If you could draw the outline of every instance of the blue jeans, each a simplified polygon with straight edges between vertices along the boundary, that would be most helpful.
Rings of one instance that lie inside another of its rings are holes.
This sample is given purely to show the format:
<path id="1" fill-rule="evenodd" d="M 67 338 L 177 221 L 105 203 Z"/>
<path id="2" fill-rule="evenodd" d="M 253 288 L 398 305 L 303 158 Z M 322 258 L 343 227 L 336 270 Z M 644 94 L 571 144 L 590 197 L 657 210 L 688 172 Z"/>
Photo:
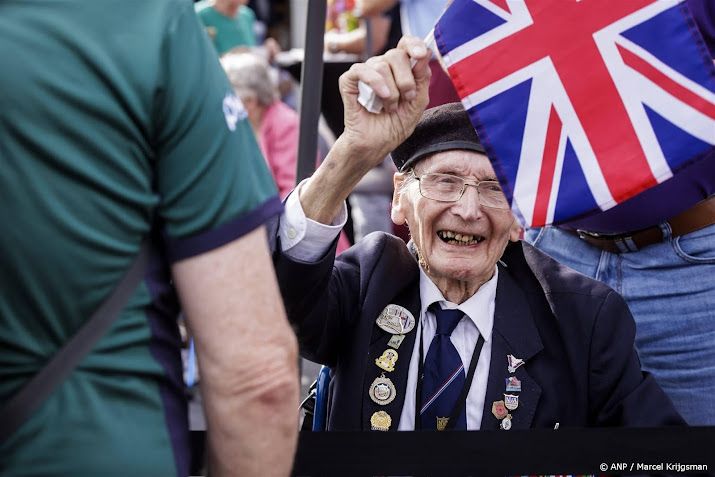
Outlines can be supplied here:
<path id="1" fill-rule="evenodd" d="M 527 230 L 526 240 L 559 261 L 584 274 L 608 284 L 625 298 L 636 321 L 636 345 L 643 369 L 651 372 L 690 425 L 715 425 L 715 224 L 680 237 L 672 237 L 669 224 L 661 224 L 665 240 L 632 253 L 614 254 L 600 250 L 579 239 L 576 235 L 554 227 Z"/>

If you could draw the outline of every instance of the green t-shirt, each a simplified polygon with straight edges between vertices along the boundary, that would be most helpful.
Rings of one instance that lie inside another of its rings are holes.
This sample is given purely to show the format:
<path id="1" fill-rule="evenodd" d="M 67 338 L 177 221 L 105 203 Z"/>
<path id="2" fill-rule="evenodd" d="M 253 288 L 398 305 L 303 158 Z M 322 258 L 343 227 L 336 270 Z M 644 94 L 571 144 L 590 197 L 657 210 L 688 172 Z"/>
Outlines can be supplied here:
<path id="1" fill-rule="evenodd" d="M 254 31 L 255 15 L 253 11 L 248 7 L 241 5 L 237 11 L 236 15 L 232 18 L 224 15 L 216 10 L 209 4 L 207 3 L 196 7 L 197 13 L 200 19 L 210 36 L 218 53 L 222 54 L 236 47 L 251 47 L 256 46 L 256 40 Z"/>
<path id="2" fill-rule="evenodd" d="M 143 237 L 151 236 L 156 247 L 143 281 L 109 331 L 33 416 L 0 448 L 1 475 L 91 475 L 152 476 L 185 475 L 188 471 L 188 434 L 176 316 L 179 308 L 169 275 L 169 263 L 216 248 L 247 233 L 282 211 L 276 190 L 239 100 L 235 97 L 189 0 L 104 1 L 4 0 L 0 6 L 0 266 L 0 406 L 39 369 L 99 306 L 134 260 Z"/>

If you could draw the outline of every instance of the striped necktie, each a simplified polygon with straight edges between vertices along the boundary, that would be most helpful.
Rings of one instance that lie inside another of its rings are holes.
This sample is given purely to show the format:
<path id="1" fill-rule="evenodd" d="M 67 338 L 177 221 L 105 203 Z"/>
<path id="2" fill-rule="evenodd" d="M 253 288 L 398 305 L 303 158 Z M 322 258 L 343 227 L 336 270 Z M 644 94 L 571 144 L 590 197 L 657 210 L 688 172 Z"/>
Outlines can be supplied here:
<path id="1" fill-rule="evenodd" d="M 436 333 L 431 343 L 424 362 L 424 380 L 422 386 L 420 418 L 423 429 L 428 430 L 433 429 L 443 430 L 454 408 L 465 383 L 465 372 L 463 363 L 456 349 L 449 338 L 459 322 L 466 315 L 458 309 L 449 310 L 441 308 L 436 302 L 429 308 L 436 316 Z M 466 430 L 466 416 L 463 409 L 452 429 L 458 430 Z"/>

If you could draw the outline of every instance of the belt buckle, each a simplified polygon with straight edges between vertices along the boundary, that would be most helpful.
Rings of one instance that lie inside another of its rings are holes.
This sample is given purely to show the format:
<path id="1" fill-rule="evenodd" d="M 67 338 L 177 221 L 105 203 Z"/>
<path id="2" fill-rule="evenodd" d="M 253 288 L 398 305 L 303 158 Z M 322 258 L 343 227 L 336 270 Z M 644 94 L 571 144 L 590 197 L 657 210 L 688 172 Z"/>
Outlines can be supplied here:
<path id="1" fill-rule="evenodd" d="M 599 241 L 606 241 L 611 242 L 616 246 L 620 253 L 635 252 L 639 250 L 633 239 L 633 235 L 628 233 L 624 234 L 610 234 L 594 232 L 581 229 L 577 229 L 577 234 L 580 239 L 588 242 L 588 239 Z"/>

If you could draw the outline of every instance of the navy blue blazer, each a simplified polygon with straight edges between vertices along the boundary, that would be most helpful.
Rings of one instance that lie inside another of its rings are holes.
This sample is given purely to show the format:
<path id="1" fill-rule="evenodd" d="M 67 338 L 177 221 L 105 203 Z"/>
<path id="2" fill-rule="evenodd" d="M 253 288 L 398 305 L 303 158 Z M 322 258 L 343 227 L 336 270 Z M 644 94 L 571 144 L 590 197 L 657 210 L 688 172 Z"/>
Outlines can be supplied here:
<path id="1" fill-rule="evenodd" d="M 565 267 L 526 243 L 509 243 L 499 265 L 490 369 L 481 426 L 483 430 L 499 429 L 499 421 L 492 413 L 492 402 L 504 399 L 505 383 L 510 374 L 507 369 L 507 354 L 526 361 L 514 374 L 522 382 L 518 408 L 511 413 L 513 429 L 552 428 L 558 422 L 561 426 L 634 426 L 643 427 L 685 424 L 671 402 L 650 374 L 642 372 L 634 346 L 635 324 L 623 298 L 607 286 Z M 418 264 L 403 240 L 384 233 L 373 233 L 335 259 L 335 246 L 317 264 L 295 261 L 278 250 L 274 254 L 274 263 L 289 319 L 296 329 L 302 355 L 307 359 L 330 366 L 335 371 L 331 386 L 329 430 L 371 430 L 370 417 L 377 411 L 384 410 L 394 419 L 390 430 L 396 430 L 404 402 L 409 364 L 416 336 L 417 326 L 407 334 L 399 349 L 399 357 L 394 372 L 388 373 L 397 390 L 397 397 L 386 406 L 376 404 L 369 398 L 369 385 L 384 372 L 375 363 L 392 335 L 376 326 L 376 319 L 387 304 L 402 305 L 419 320 L 420 306 Z"/>

